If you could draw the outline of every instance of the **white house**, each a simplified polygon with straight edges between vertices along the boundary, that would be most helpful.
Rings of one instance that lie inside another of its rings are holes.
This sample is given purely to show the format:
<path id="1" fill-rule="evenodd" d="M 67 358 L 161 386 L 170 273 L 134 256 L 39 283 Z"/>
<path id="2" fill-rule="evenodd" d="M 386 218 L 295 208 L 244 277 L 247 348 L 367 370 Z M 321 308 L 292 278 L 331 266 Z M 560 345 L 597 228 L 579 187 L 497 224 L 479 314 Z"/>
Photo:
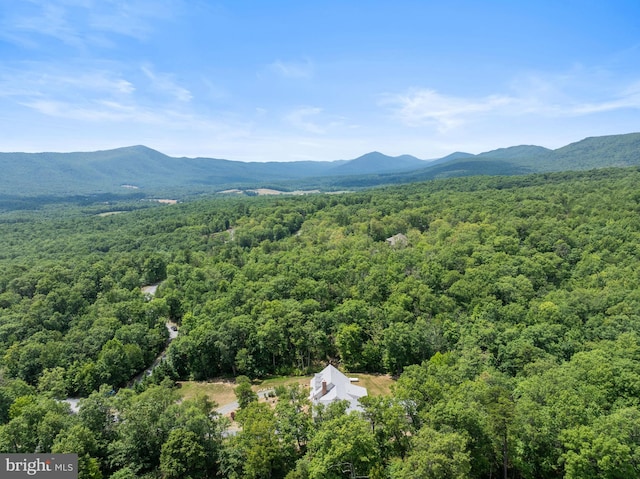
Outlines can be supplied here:
<path id="1" fill-rule="evenodd" d="M 310 399 L 313 404 L 322 404 L 327 405 L 334 401 L 345 400 L 349 402 L 348 412 L 355 410 L 362 411 L 362 408 L 358 401 L 362 397 L 366 396 L 367 392 L 366 388 L 352 384 L 352 380 L 345 375 L 333 366 L 329 365 L 322 371 L 314 375 L 310 382 Z"/>

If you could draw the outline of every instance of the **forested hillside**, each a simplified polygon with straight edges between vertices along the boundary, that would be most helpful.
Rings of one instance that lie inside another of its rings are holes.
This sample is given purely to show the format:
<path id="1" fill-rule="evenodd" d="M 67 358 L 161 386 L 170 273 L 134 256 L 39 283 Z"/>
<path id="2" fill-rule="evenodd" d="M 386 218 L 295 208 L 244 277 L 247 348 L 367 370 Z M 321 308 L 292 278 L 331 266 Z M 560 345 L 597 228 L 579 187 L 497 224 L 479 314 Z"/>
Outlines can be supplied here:
<path id="1" fill-rule="evenodd" d="M 333 179 L 330 184 L 335 187 L 356 187 L 415 182 L 454 177 L 485 175 L 522 175 L 536 173 L 589 170 L 595 168 L 626 167 L 635 166 L 640 163 L 640 133 L 626 134 L 587 138 L 555 150 L 551 150 L 538 146 L 524 145 L 499 149 L 475 155 L 457 153 L 436 161 L 428 166 L 410 172 L 339 178 Z"/>
<path id="2" fill-rule="evenodd" d="M 40 212 L 14 212 L 0 215 L 0 452 L 75 452 L 80 455 L 81 477 L 148 478 L 344 478 L 564 478 L 637 477 L 640 473 L 640 197 L 640 169 L 627 168 L 513 177 L 466 177 L 342 194 L 281 198 L 246 198 L 203 200 L 98 216 L 105 206 L 64 207 Z M 176 380 L 310 374 L 330 362 L 351 372 L 389 373 L 397 379 L 391 396 L 364 399 L 365 412 L 345 414 L 340 405 L 312 413 L 303 390 L 282 387 L 275 407 L 249 397 L 237 415 L 239 431 L 228 432 L 228 423 L 205 398 L 180 401 Z M 168 336 L 167 320 L 179 325 L 179 336 L 170 343 L 160 366 L 134 388 L 124 387 L 164 350 Z M 83 396 L 77 415 L 59 399 Z M 155 297 L 143 294 L 141 286 L 160 283 Z M 401 233 L 395 244 L 386 239 Z"/>
<path id="3" fill-rule="evenodd" d="M 624 134 L 587 138 L 554 150 L 537 146 L 525 145 L 502 148 L 475 155 L 458 152 L 439 159 L 426 161 L 407 155 L 393 157 L 377 152 L 371 152 L 355 159 L 334 161 L 248 162 L 209 158 L 171 157 L 142 145 L 102 151 L 65 153 L 0 153 L 0 210 L 28 207 L 35 202 L 80 201 L 99 195 L 110 197 L 136 196 L 146 198 L 173 196 L 183 198 L 235 189 L 245 191 L 258 188 L 273 188 L 284 191 L 309 190 L 335 191 L 394 184 L 404 184 L 443 178 L 486 175 L 518 175 L 562 171 L 578 171 L 599 168 L 636 166 L 640 164 L 640 133 Z"/>

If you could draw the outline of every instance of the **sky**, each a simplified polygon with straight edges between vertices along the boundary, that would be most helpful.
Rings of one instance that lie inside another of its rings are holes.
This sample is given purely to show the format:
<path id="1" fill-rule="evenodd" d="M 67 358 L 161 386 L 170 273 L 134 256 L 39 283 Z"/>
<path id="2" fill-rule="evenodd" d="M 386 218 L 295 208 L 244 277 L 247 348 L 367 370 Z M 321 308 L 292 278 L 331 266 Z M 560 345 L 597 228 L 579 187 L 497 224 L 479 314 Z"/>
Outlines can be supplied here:
<path id="1" fill-rule="evenodd" d="M 348 160 L 375 150 L 390 155 L 410 154 L 422 159 L 436 159 L 456 151 L 475 153 L 526 143 L 554 149 L 587 137 L 640 131 L 640 0 L 604 0 L 448 0 L 444 1 L 308 0 L 0 0 L 0 152 L 93 151 L 142 144 L 172 156 L 223 158 L 243 161 Z"/>

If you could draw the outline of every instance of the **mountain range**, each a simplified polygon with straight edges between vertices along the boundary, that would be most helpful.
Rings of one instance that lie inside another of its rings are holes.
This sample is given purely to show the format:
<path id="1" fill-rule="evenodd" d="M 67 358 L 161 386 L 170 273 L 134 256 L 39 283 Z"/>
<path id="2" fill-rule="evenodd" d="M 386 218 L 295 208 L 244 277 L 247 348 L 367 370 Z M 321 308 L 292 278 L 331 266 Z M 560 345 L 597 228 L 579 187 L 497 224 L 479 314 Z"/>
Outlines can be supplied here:
<path id="1" fill-rule="evenodd" d="M 134 191 L 143 196 L 150 196 L 166 193 L 186 193 L 213 192 L 231 188 L 275 188 L 289 190 L 300 188 L 331 190 L 410 182 L 449 177 L 479 175 L 508 175 L 640 165 L 640 132 L 618 135 L 591 137 L 554 150 L 532 145 L 523 145 L 497 149 L 475 155 L 458 151 L 440 159 L 424 160 L 408 155 L 393 157 L 377 152 L 372 152 L 351 160 L 282 162 L 242 162 L 223 159 L 171 157 L 145 146 L 132 146 L 103 151 L 66 153 L 0 153 L 0 197 L 64 196 L 109 193 L 130 193 Z"/>

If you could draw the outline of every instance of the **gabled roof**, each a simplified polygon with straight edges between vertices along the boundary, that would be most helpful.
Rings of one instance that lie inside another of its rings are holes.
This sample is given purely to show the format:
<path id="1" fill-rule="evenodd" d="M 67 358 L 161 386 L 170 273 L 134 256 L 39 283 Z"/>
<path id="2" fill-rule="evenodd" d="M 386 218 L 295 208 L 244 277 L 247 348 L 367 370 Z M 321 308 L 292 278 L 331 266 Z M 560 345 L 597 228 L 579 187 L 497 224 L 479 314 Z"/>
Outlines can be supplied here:
<path id="1" fill-rule="evenodd" d="M 366 388 L 354 385 L 349 378 L 333 366 L 329 365 L 324 370 L 319 373 L 315 374 L 310 383 L 310 398 L 313 404 L 327 404 L 339 400 L 345 400 L 349 401 L 349 406 L 348 411 L 355 410 L 362 410 L 358 400 L 368 394 Z"/>
<path id="2" fill-rule="evenodd" d="M 403 247 L 408 245 L 408 237 L 401 233 L 399 233 L 386 239 L 387 243 L 394 247 Z"/>

